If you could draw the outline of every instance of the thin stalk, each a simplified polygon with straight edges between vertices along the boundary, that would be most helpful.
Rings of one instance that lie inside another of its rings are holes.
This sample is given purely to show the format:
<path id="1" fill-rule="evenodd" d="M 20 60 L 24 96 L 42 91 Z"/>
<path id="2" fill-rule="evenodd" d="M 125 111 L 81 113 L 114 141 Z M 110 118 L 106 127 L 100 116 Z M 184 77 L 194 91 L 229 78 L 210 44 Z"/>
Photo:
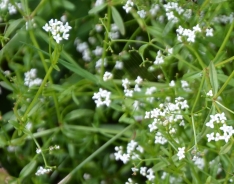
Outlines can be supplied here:
<path id="1" fill-rule="evenodd" d="M 71 178 L 72 178 L 74 174 L 86 164 L 90 161 L 105 149 L 110 145 L 123 134 L 131 128 L 135 124 L 133 123 L 128 126 L 123 130 L 119 133 L 113 137 L 103 145 L 97 150 L 88 157 L 75 168 L 64 178 L 57 184 L 64 184 L 68 183 Z"/>
<path id="2" fill-rule="evenodd" d="M 192 113 L 191 117 L 192 119 L 192 123 L 194 136 L 195 147 L 197 148 L 197 142 L 196 135 L 196 131 L 194 121 L 194 117 Z"/>
<path id="3" fill-rule="evenodd" d="M 228 32 L 225 37 L 223 42 L 222 43 L 222 44 L 219 49 L 214 59 L 215 62 L 216 59 L 220 54 L 223 50 L 227 42 L 228 41 L 233 29 L 234 23 L 232 23 L 228 31 Z"/>
<path id="4" fill-rule="evenodd" d="M 205 76 L 204 72 L 202 78 L 202 79 L 200 83 L 199 89 L 196 96 L 195 103 L 194 101 L 193 106 L 191 112 L 192 113 L 194 113 L 194 110 L 197 103 L 199 99 L 203 84 L 204 84 Z"/>
<path id="5" fill-rule="evenodd" d="M 234 70 L 225 82 L 221 88 L 217 93 L 214 98 L 214 99 L 218 99 L 217 98 L 223 91 L 226 87 L 230 81 L 234 76 Z"/>
<path id="6" fill-rule="evenodd" d="M 194 55 L 195 55 L 198 60 L 199 63 L 201 66 L 203 70 L 206 66 L 200 57 L 196 50 L 192 47 L 188 45 L 187 44 L 187 48 L 191 51 L 192 51 Z"/>
<path id="7" fill-rule="evenodd" d="M 51 65 L 46 74 L 45 78 L 44 78 L 42 83 L 39 88 L 33 100 L 28 107 L 25 112 L 23 117 L 22 118 L 23 121 L 25 121 L 27 115 L 30 111 L 36 102 L 43 89 L 43 88 L 47 81 L 49 77 L 49 76 L 51 73 L 53 69 L 53 66 Z"/>
<path id="8" fill-rule="evenodd" d="M 220 106 L 233 114 L 234 114 L 234 111 L 231 110 L 227 108 L 223 105 L 217 101 L 214 102 L 216 103 Z"/>
<path id="9" fill-rule="evenodd" d="M 233 60 L 234 60 L 234 56 L 231 57 L 219 63 L 215 64 L 215 67 L 217 67 L 225 64 Z"/>

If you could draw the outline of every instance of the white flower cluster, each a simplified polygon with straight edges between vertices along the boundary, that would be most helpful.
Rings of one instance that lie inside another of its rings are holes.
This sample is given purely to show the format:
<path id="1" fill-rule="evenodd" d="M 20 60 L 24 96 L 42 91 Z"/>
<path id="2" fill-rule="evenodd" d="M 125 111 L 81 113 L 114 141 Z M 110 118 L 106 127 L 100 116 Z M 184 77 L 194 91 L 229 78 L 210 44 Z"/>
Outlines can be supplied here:
<path id="1" fill-rule="evenodd" d="M 106 71 L 103 76 L 103 81 L 107 81 L 112 79 L 113 78 L 113 74 L 109 72 Z"/>
<path id="2" fill-rule="evenodd" d="M 52 171 L 52 169 L 46 169 L 41 166 L 40 166 L 36 173 L 34 174 L 38 176 L 46 174 Z"/>
<path id="3" fill-rule="evenodd" d="M 214 91 L 210 90 L 205 94 L 208 96 L 213 97 L 213 92 Z"/>
<path id="4" fill-rule="evenodd" d="M 127 0 L 126 4 L 123 6 L 123 9 L 125 9 L 126 13 L 129 13 L 134 5 L 135 4 L 131 1 L 133 0 Z"/>
<path id="5" fill-rule="evenodd" d="M 1 0 L 0 3 L 0 10 L 7 10 L 10 15 L 16 14 L 17 12 L 17 8 L 12 4 L 11 3 L 9 0 Z M 22 7 L 21 3 L 15 3 L 16 6 L 20 9 L 22 9 Z"/>
<path id="6" fill-rule="evenodd" d="M 51 19 L 48 24 L 47 22 L 44 27 L 43 25 L 43 28 L 46 32 L 50 32 L 52 35 L 54 39 L 57 43 L 61 43 L 59 42 L 63 40 L 63 39 L 68 40 L 69 35 L 68 33 L 71 28 L 72 27 L 68 25 L 68 21 L 64 26 L 63 22 L 59 21 L 56 19 Z"/>
<path id="7" fill-rule="evenodd" d="M 192 30 L 184 28 L 181 26 L 180 25 L 178 29 L 176 29 L 177 34 L 177 38 L 179 42 L 181 42 L 184 40 L 181 38 L 185 38 L 188 42 L 193 43 L 195 42 L 196 34 L 197 33 L 202 32 L 202 31 L 199 25 L 195 25 L 197 26 L 194 26 Z M 213 35 L 213 30 L 212 28 L 208 28 L 204 31 L 206 31 L 206 36 L 212 37 Z"/>
<path id="8" fill-rule="evenodd" d="M 118 39 L 120 36 L 119 29 L 117 25 L 115 24 L 111 24 L 111 28 L 109 34 L 109 38 L 112 39 Z"/>
<path id="9" fill-rule="evenodd" d="M 157 55 L 154 62 L 155 65 L 160 65 L 164 63 L 163 55 L 162 54 L 160 50 L 157 52 Z"/>
<path id="10" fill-rule="evenodd" d="M 180 161 L 182 159 L 185 158 L 185 154 L 184 156 L 185 152 L 185 147 L 181 147 L 183 148 L 178 148 L 178 152 L 177 155 L 179 158 Z"/>
<path id="11" fill-rule="evenodd" d="M 164 103 L 159 105 L 159 108 L 156 108 L 150 111 L 146 111 L 145 114 L 145 119 L 148 119 L 153 118 L 153 122 L 152 123 L 148 125 L 150 133 L 151 132 L 153 132 L 158 129 L 157 126 L 157 124 L 165 126 L 169 126 L 169 133 L 172 134 L 176 132 L 175 128 L 172 127 L 173 123 L 178 122 L 180 122 L 179 126 L 184 126 L 184 122 L 182 114 L 181 116 L 182 111 L 190 107 L 189 106 L 188 107 L 187 100 L 181 97 L 178 97 L 175 99 L 175 103 L 167 102 Z M 159 143 L 160 144 L 165 144 L 166 142 L 165 138 L 163 136 L 160 132 L 157 132 L 155 138 L 155 144 Z"/>
<path id="12" fill-rule="evenodd" d="M 146 16 L 146 11 L 144 10 L 139 10 L 141 11 L 137 11 L 137 13 L 140 17 L 140 18 L 144 19 Z"/>
<path id="13" fill-rule="evenodd" d="M 132 140 L 128 143 L 126 153 L 123 152 L 123 146 L 115 147 L 115 151 L 116 151 L 114 154 L 116 160 L 120 160 L 125 164 L 132 160 L 140 159 L 140 155 L 138 154 L 142 154 L 144 151 L 144 150 L 136 141 Z M 145 177 L 150 181 L 153 181 L 155 178 L 154 171 L 151 169 L 153 168 L 141 167 L 140 168 L 140 174 Z M 133 173 L 135 173 L 139 171 L 139 169 L 135 167 L 132 168 Z M 128 179 L 128 183 L 134 182 L 132 180 L 132 179 Z"/>
<path id="14" fill-rule="evenodd" d="M 101 57 L 100 59 L 96 61 L 95 67 L 98 73 L 100 73 L 101 70 L 100 70 L 103 63 L 104 67 L 106 67 L 108 63 L 107 64 L 107 60 L 108 59 L 104 58 L 104 63 L 102 58 Z"/>
<path id="15" fill-rule="evenodd" d="M 151 95 L 158 90 L 157 89 L 157 88 L 153 86 L 153 87 L 146 88 L 146 90 L 145 94 L 150 96 Z M 154 99 L 154 97 L 147 97 L 146 100 L 152 103 Z"/>
<path id="16" fill-rule="evenodd" d="M 126 97 L 132 97 L 133 95 L 134 90 L 136 92 L 140 92 L 141 90 L 140 85 L 143 81 L 143 80 L 139 75 L 135 81 L 135 85 L 133 91 L 130 87 L 131 84 L 130 81 L 126 78 L 122 80 L 122 85 L 124 88 L 124 92 Z"/>
<path id="17" fill-rule="evenodd" d="M 231 24 L 234 20 L 234 12 L 232 12 L 229 16 L 225 15 L 216 16 L 213 20 L 215 23 L 220 23 L 225 24 L 230 23 Z"/>
<path id="18" fill-rule="evenodd" d="M 205 167 L 205 162 L 204 158 L 196 156 L 194 156 L 192 160 L 193 160 L 194 164 L 201 170 Z"/>
<path id="19" fill-rule="evenodd" d="M 210 121 L 206 123 L 206 126 L 212 128 L 210 129 L 214 129 L 214 122 L 215 124 L 219 124 L 223 125 L 219 127 L 219 130 L 221 131 L 214 133 L 216 132 L 213 132 L 209 134 L 206 135 L 208 139 L 208 143 L 209 142 L 212 140 L 216 141 L 223 140 L 227 143 L 230 139 L 233 134 L 234 134 L 234 130 L 232 126 L 227 126 L 225 123 L 225 122 L 227 119 L 224 113 L 217 113 L 219 114 L 211 115 L 210 116 Z M 222 135 L 218 132 L 222 131 L 223 133 Z"/>
<path id="20" fill-rule="evenodd" d="M 118 70 L 122 70 L 124 65 L 122 61 L 116 61 L 115 67 L 114 68 Z"/>
<path id="21" fill-rule="evenodd" d="M 58 145 L 53 145 L 55 146 L 51 146 L 49 147 L 49 151 L 56 150 L 60 149 L 60 146 Z"/>
<path id="22" fill-rule="evenodd" d="M 103 4 L 104 4 L 104 0 L 96 0 L 94 7 L 95 6 L 99 6 Z"/>
<path id="23" fill-rule="evenodd" d="M 154 62 L 154 65 L 162 65 L 164 62 L 164 57 L 170 56 L 173 52 L 173 48 L 168 48 L 167 50 L 167 54 L 164 56 L 161 51 L 161 50 L 158 51 Z"/>
<path id="24" fill-rule="evenodd" d="M 25 78 L 24 79 L 24 85 L 29 87 L 29 88 L 33 86 L 37 86 L 41 85 L 42 81 L 43 80 L 39 78 L 35 78 L 37 77 L 37 70 L 34 68 L 31 69 L 31 70 L 25 73 L 24 74 Z"/>
<path id="25" fill-rule="evenodd" d="M 168 3 L 163 5 L 164 8 L 166 12 L 167 19 L 170 20 L 175 23 L 179 21 L 177 17 L 175 16 L 174 11 L 178 12 L 176 13 L 180 15 L 184 12 L 184 9 L 177 4 L 179 3 L 173 2 L 168 2 Z"/>
<path id="26" fill-rule="evenodd" d="M 102 90 L 104 89 L 100 88 L 98 93 L 94 93 L 93 97 L 92 98 L 96 104 L 98 108 L 99 107 L 103 105 L 109 106 L 111 102 L 110 98 L 111 92 L 110 92 L 106 90 Z"/>
<path id="27" fill-rule="evenodd" d="M 157 12 L 160 10 L 160 6 L 157 4 L 153 4 L 151 7 L 150 11 L 149 11 L 152 16 L 156 16 Z"/>
<path id="28" fill-rule="evenodd" d="M 116 160 L 120 160 L 125 164 L 129 162 L 131 160 L 129 159 L 135 160 L 140 158 L 140 157 L 139 153 L 143 153 L 144 151 L 144 149 L 139 145 L 138 144 L 136 141 L 132 140 L 128 143 L 127 148 L 127 152 L 125 153 L 123 152 L 123 148 L 122 146 L 116 147 L 115 148 L 116 153 L 115 151 L 114 155 Z M 136 152 L 137 150 L 138 152 L 138 153 Z"/>
<path id="29" fill-rule="evenodd" d="M 82 59 L 85 61 L 91 61 L 92 57 L 91 59 L 91 53 L 89 49 L 89 46 L 87 42 L 81 42 L 81 40 L 77 38 L 76 38 L 74 43 L 76 46 L 76 50 L 82 54 Z"/>

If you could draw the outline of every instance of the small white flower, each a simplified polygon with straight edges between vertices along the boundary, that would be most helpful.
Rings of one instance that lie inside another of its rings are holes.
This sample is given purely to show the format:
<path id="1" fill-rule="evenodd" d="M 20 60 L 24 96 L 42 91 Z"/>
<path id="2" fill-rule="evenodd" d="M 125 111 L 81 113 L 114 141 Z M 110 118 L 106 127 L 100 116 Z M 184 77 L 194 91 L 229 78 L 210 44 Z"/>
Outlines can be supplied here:
<path id="1" fill-rule="evenodd" d="M 213 29 L 211 28 L 209 29 L 208 27 L 206 30 L 206 34 L 207 38 L 208 36 L 212 37 L 213 35 Z"/>
<path id="2" fill-rule="evenodd" d="M 214 136 L 214 132 L 210 133 L 212 134 L 208 134 L 206 135 L 208 139 L 208 142 L 210 142 L 210 141 L 215 139 Z"/>
<path id="3" fill-rule="evenodd" d="M 111 92 L 110 92 L 106 90 L 102 90 L 104 89 L 100 88 L 98 93 L 94 93 L 93 97 L 92 98 L 95 102 L 97 106 L 98 107 L 99 107 L 103 105 L 109 106 L 111 102 L 110 98 Z"/>
<path id="4" fill-rule="evenodd" d="M 212 90 L 209 90 L 207 94 L 205 95 L 212 97 L 213 97 L 213 93 Z"/>
<path id="5" fill-rule="evenodd" d="M 178 148 L 178 152 L 177 155 L 179 158 L 180 161 L 181 159 L 185 158 L 185 147 L 181 147 L 183 148 Z"/>
<path id="6" fill-rule="evenodd" d="M 106 81 L 107 81 L 113 78 L 113 74 L 111 73 L 106 71 L 103 76 L 103 80 Z"/>
<path id="7" fill-rule="evenodd" d="M 142 11 L 137 11 L 138 15 L 142 18 L 145 18 L 146 16 L 146 11 L 144 10 L 140 10 Z"/>
<path id="8" fill-rule="evenodd" d="M 52 171 L 51 169 L 46 169 L 41 166 L 40 166 L 36 173 L 34 174 L 37 175 L 37 176 L 46 174 Z"/>

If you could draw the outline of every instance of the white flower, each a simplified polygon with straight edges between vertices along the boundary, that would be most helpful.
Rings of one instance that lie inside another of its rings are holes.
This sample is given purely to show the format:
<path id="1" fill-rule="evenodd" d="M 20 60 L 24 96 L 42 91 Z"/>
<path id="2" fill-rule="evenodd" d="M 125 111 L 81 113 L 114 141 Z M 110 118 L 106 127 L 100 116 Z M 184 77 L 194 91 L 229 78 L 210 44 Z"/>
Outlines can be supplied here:
<path id="1" fill-rule="evenodd" d="M 37 148 L 36 151 L 37 154 L 41 153 L 43 151 L 39 148 Z"/>
<path id="2" fill-rule="evenodd" d="M 104 89 L 100 88 L 98 93 L 94 93 L 93 97 L 91 98 L 94 99 L 95 104 L 96 102 L 97 107 L 99 107 L 103 105 L 109 106 L 111 102 L 110 98 L 111 92 L 110 92 L 106 90 L 102 90 Z"/>
<path id="3" fill-rule="evenodd" d="M 106 81 L 107 81 L 113 78 L 113 74 L 111 73 L 106 71 L 103 76 L 103 80 Z"/>
<path id="4" fill-rule="evenodd" d="M 197 32 L 201 32 L 201 29 L 198 24 L 197 25 L 193 27 L 193 31 Z"/>
<path id="5" fill-rule="evenodd" d="M 169 84 L 170 87 L 174 87 L 175 85 L 175 81 L 173 79 Z"/>
<path id="6" fill-rule="evenodd" d="M 68 33 L 71 28 L 68 24 L 68 22 L 66 22 L 63 26 L 63 22 L 59 21 L 56 19 L 51 19 L 48 24 L 47 22 L 42 28 L 47 32 L 51 32 L 52 35 L 55 41 L 58 43 L 64 39 L 67 40 L 69 36 L 69 34 Z"/>
<path id="7" fill-rule="evenodd" d="M 119 70 L 123 69 L 123 62 L 121 61 L 116 61 L 115 67 L 114 68 Z"/>
<path id="8" fill-rule="evenodd" d="M 138 15 L 142 18 L 145 18 L 146 16 L 146 11 L 144 10 L 140 10 L 142 11 L 137 11 Z"/>
<path id="9" fill-rule="evenodd" d="M 40 166 L 36 173 L 34 174 L 38 176 L 41 175 L 49 173 L 49 172 L 53 170 L 49 169 L 46 169 L 41 166 Z"/>
<path id="10" fill-rule="evenodd" d="M 123 5 L 123 9 L 125 9 L 126 13 L 129 13 L 134 5 L 135 4 L 131 1 L 133 0 L 128 0 L 124 6 Z"/>
<path id="11" fill-rule="evenodd" d="M 178 148 L 178 152 L 177 155 L 179 158 L 180 161 L 181 159 L 185 158 L 185 147 L 181 147 L 183 148 Z"/>
<path id="12" fill-rule="evenodd" d="M 213 97 L 213 93 L 212 90 L 209 90 L 207 94 L 205 95 L 212 97 Z"/>
<path id="13" fill-rule="evenodd" d="M 214 132 L 210 133 L 212 134 L 208 134 L 206 135 L 208 139 L 208 142 L 210 142 L 210 141 L 215 139 L 214 136 Z"/>
<path id="14" fill-rule="evenodd" d="M 38 78 L 36 78 L 37 74 L 37 70 L 34 68 L 31 69 L 31 70 L 25 73 L 24 74 L 25 78 L 24 79 L 24 85 L 29 87 L 29 88 L 33 86 L 38 86 L 42 83 L 42 79 Z"/>
<path id="15" fill-rule="evenodd" d="M 209 29 L 208 27 L 206 30 L 206 34 L 207 38 L 208 36 L 212 37 L 213 35 L 213 29 L 211 28 Z"/>

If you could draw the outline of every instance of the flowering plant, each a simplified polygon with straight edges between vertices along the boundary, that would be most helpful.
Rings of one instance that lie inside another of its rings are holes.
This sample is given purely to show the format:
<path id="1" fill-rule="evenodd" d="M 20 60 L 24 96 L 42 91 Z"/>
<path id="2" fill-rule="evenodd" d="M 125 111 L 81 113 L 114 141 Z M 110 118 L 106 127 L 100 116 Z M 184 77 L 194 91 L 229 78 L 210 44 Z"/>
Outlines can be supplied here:
<path id="1" fill-rule="evenodd" d="M 71 1 L 67 0 L 45 1 L 34 1 L 0 0 L 1 43 L 0 58 L 0 145 L 2 158 L 0 162 L 3 168 L 2 177 L 0 171 L 0 182 L 25 183 L 127 183 L 233 183 L 233 163 L 233 106 L 232 95 L 234 83 L 233 78 L 233 49 L 232 44 L 234 37 L 233 31 L 234 21 L 233 4 L 223 0 L 201 0 L 195 1 L 175 0 L 105 0 Z"/>

